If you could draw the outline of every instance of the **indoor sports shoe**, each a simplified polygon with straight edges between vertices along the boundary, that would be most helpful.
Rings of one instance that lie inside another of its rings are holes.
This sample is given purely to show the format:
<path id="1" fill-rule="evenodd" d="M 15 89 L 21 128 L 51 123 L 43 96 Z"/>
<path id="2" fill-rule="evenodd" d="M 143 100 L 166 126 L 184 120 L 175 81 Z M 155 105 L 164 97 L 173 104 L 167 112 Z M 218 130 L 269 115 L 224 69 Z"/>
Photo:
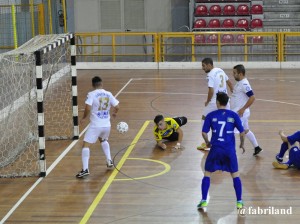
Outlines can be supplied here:
<path id="1" fill-rule="evenodd" d="M 82 169 L 76 176 L 77 178 L 81 178 L 90 174 L 88 169 L 84 170 Z"/>
<path id="2" fill-rule="evenodd" d="M 244 204 L 242 200 L 238 201 L 237 200 L 237 205 L 236 203 L 237 209 L 242 209 L 244 206 Z"/>
<path id="3" fill-rule="evenodd" d="M 107 159 L 107 162 L 106 163 L 108 168 L 112 168 L 113 167 L 113 163 L 112 160 Z"/>
<path id="4" fill-rule="evenodd" d="M 202 209 L 207 207 L 207 203 L 208 204 L 206 200 L 201 200 L 199 204 L 197 206 L 198 209 Z"/>
<path id="5" fill-rule="evenodd" d="M 285 163 L 280 163 L 277 161 L 275 161 L 271 164 L 277 169 L 288 169 L 289 167 L 289 165 Z"/>
<path id="6" fill-rule="evenodd" d="M 258 155 L 261 151 L 263 151 L 263 149 L 262 149 L 258 146 L 256 147 L 255 147 L 253 155 L 254 156 Z"/>
<path id="7" fill-rule="evenodd" d="M 197 147 L 197 150 L 204 150 L 208 151 L 211 150 L 207 147 L 206 143 L 202 143 L 201 145 Z"/>
<path id="8" fill-rule="evenodd" d="M 283 158 L 278 156 L 280 155 L 278 154 L 277 153 L 276 157 L 275 157 L 278 162 L 281 163 L 283 162 Z"/>

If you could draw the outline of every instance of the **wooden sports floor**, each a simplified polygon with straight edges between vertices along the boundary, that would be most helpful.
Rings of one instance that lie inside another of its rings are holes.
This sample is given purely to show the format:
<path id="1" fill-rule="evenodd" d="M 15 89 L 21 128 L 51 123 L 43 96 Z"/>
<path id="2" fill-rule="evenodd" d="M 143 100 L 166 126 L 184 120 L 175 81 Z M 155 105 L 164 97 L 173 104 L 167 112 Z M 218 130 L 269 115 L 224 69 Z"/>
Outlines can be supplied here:
<path id="1" fill-rule="evenodd" d="M 109 140 L 116 169 L 107 170 L 103 153 L 98 142 L 91 148 L 90 169 L 91 174 L 82 180 L 74 177 L 81 168 L 81 149 L 83 132 L 87 124 L 80 127 L 81 136 L 79 141 L 47 142 L 46 151 L 48 174 L 45 178 L 32 177 L 28 178 L 0 178 L 0 223 L 44 223 L 147 224 L 190 224 L 213 223 L 223 224 L 246 223 L 300 223 L 300 173 L 297 169 L 277 170 L 272 167 L 272 163 L 281 143 L 278 133 L 279 128 L 290 134 L 300 129 L 300 109 L 299 70 L 269 70 L 256 69 L 247 71 L 247 76 L 255 92 L 256 100 L 251 110 L 250 126 L 264 151 L 256 157 L 252 157 L 253 149 L 248 140 L 246 140 L 246 151 L 243 155 L 237 147 L 241 177 L 243 185 L 243 198 L 246 207 L 245 214 L 238 215 L 235 206 L 236 200 L 231 175 L 219 172 L 212 175 L 207 212 L 198 212 L 196 207 L 201 198 L 201 181 L 203 177 L 203 169 L 207 153 L 195 150 L 202 141 L 201 132 L 201 117 L 207 92 L 206 76 L 202 70 L 78 70 L 79 106 L 81 119 L 86 95 L 91 88 L 91 78 L 96 75 L 101 76 L 104 82 L 104 88 L 112 92 L 120 101 L 120 109 L 117 120 L 112 120 L 112 132 Z M 156 148 L 152 133 L 153 119 L 158 113 L 167 116 L 186 116 L 189 122 L 182 128 L 184 132 L 183 150 L 173 152 L 171 143 L 165 151 Z M 116 133 L 116 125 L 119 121 L 128 122 L 130 130 L 125 134 Z M 225 70 L 233 82 L 232 70 Z"/>

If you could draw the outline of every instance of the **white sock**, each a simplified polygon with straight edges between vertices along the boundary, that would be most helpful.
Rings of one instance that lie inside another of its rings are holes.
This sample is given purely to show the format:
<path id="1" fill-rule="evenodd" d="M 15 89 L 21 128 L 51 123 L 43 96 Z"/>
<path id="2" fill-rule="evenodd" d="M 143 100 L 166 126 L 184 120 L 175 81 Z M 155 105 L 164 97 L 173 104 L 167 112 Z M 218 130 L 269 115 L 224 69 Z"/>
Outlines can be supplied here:
<path id="1" fill-rule="evenodd" d="M 258 143 L 254 134 L 250 129 L 249 131 L 246 135 L 246 136 L 249 140 L 253 146 L 254 148 L 258 146 Z"/>
<path id="2" fill-rule="evenodd" d="M 84 170 L 88 169 L 89 165 L 90 149 L 88 148 L 83 148 L 82 151 L 82 158 L 83 170 Z"/>
<path id="3" fill-rule="evenodd" d="M 110 146 L 107 140 L 102 142 L 101 143 L 102 149 L 104 153 L 107 160 L 111 160 Z"/>

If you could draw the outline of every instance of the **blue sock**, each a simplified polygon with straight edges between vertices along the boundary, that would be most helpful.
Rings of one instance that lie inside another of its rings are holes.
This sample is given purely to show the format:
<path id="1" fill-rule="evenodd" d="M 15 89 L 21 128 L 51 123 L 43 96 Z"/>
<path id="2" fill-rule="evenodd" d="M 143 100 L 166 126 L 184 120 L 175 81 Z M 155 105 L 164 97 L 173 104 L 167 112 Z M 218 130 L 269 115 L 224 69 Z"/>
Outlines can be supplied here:
<path id="1" fill-rule="evenodd" d="M 242 199 L 242 185 L 241 181 L 239 177 L 235 177 L 234 179 L 233 177 L 233 183 L 236 194 L 237 201 L 243 200 Z"/>
<path id="2" fill-rule="evenodd" d="M 207 200 L 207 196 L 210 185 L 210 177 L 204 176 L 202 180 L 202 186 L 201 184 L 202 194 L 202 200 Z"/>
<path id="3" fill-rule="evenodd" d="M 280 158 L 283 158 L 285 153 L 288 149 L 288 143 L 287 142 L 283 142 L 281 145 L 280 151 L 278 155 Z"/>

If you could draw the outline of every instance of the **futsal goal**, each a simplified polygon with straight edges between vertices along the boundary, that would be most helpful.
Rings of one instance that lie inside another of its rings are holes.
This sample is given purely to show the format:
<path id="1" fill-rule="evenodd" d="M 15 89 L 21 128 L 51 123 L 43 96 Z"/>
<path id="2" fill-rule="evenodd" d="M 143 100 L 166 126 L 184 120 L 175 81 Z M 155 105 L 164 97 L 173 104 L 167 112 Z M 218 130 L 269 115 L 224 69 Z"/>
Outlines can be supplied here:
<path id="1" fill-rule="evenodd" d="M 75 38 L 71 32 L 66 34 L 40 35 L 33 38 L 16 49 L 2 54 L 0 54 L 0 177 L 42 176 L 46 176 L 46 150 L 52 150 L 46 148 L 46 140 L 78 139 L 79 135 L 78 120 L 77 89 L 76 57 Z"/>

